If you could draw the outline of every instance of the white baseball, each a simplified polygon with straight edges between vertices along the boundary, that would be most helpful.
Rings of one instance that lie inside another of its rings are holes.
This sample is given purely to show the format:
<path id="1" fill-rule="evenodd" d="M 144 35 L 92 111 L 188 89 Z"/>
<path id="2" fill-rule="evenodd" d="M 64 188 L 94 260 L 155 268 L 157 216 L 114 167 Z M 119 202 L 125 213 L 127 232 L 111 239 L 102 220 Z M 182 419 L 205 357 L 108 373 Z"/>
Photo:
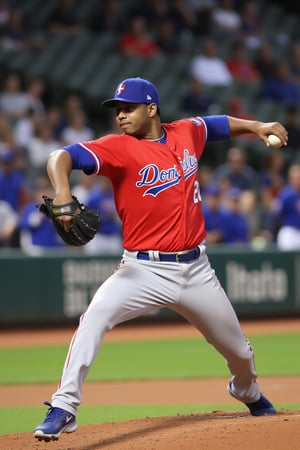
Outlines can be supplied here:
<path id="1" fill-rule="evenodd" d="M 270 134 L 268 137 L 268 141 L 271 146 L 276 148 L 280 148 L 283 145 L 281 139 L 277 136 L 273 134 Z"/>

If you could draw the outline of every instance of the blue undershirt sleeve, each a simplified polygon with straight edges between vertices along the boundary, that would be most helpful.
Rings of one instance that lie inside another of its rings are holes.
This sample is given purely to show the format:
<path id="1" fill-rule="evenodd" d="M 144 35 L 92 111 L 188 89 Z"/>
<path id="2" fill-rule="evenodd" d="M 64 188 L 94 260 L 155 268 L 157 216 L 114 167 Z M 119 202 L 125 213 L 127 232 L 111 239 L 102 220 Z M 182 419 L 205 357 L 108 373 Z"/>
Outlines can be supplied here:
<path id="1" fill-rule="evenodd" d="M 202 117 L 206 125 L 207 129 L 207 142 L 215 141 L 226 140 L 230 138 L 230 130 L 229 123 L 227 115 L 214 115 L 210 116 L 206 116 Z"/>
<path id="2" fill-rule="evenodd" d="M 83 170 L 86 174 L 90 174 L 95 172 L 96 166 L 95 160 L 91 154 L 87 151 L 85 151 L 83 147 L 81 145 L 77 144 L 73 144 L 63 147 L 64 150 L 68 151 L 71 156 L 72 162 L 72 169 L 74 169 Z"/>

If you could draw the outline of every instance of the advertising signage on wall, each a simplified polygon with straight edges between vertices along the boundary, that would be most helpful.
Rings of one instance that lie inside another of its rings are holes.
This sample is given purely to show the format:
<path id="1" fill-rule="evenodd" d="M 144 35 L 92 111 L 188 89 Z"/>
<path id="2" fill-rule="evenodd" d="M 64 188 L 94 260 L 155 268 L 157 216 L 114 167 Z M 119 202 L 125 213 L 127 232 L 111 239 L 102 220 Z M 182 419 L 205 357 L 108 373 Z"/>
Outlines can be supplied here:
<path id="1" fill-rule="evenodd" d="M 96 290 L 117 268 L 120 258 L 102 257 L 69 254 L 35 257 L 28 257 L 20 253 L 13 253 L 7 256 L 3 253 L 0 257 L 0 269 L 5 274 L 0 283 L 0 324 L 45 322 L 50 323 L 76 321 L 86 309 Z M 247 317 L 271 316 L 293 314 L 300 314 L 300 253 L 294 252 L 281 252 L 277 250 L 267 251 L 236 251 L 214 248 L 209 250 L 209 256 L 211 264 L 235 309 L 240 316 Z M 170 309 L 163 309 L 152 315 L 153 319 L 174 314 Z M 51 281 L 45 290 L 45 277 L 51 273 Z M 15 279 L 23 281 L 15 284 Z"/>
<path id="2" fill-rule="evenodd" d="M 268 301 L 271 303 L 278 303 L 286 301 L 288 297 L 288 282 L 289 276 L 287 272 L 284 268 L 277 268 L 273 267 L 272 262 L 266 261 L 262 262 L 256 269 L 249 269 L 245 263 L 241 261 L 241 262 L 229 260 L 226 264 L 226 281 L 227 293 L 232 303 L 247 303 L 247 302 L 256 304 L 261 302 Z"/>

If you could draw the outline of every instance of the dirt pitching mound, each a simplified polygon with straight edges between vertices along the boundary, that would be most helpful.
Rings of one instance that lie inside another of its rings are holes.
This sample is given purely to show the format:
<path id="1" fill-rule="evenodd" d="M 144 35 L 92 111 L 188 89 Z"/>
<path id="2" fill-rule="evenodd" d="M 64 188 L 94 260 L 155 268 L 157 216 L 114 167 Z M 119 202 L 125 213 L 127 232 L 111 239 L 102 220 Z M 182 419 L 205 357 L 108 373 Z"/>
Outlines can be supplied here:
<path id="1" fill-rule="evenodd" d="M 243 450 L 299 450 L 300 434 L 300 411 L 287 411 L 281 410 L 276 416 L 253 417 L 246 413 L 216 411 L 212 413 L 206 413 L 142 419 L 86 426 L 80 427 L 75 433 L 67 434 L 62 434 L 59 440 L 48 443 L 38 441 L 33 438 L 32 433 L 26 433 L 0 436 L 0 447 L 6 450 L 94 450 L 102 449 L 127 450 L 228 450 L 236 449 Z"/>

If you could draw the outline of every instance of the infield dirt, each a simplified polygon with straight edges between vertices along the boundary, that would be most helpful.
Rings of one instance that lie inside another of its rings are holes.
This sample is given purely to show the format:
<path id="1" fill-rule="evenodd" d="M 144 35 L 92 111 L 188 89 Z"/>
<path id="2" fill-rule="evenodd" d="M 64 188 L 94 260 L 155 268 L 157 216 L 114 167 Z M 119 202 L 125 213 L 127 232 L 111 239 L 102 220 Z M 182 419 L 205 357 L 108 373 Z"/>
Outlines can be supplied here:
<path id="1" fill-rule="evenodd" d="M 168 450 L 300 450 L 300 411 L 279 410 L 277 415 L 257 418 L 250 416 L 247 412 L 235 411 L 236 401 L 228 396 L 226 389 L 227 379 L 207 379 L 205 380 L 172 380 L 117 383 L 85 383 L 83 392 L 85 405 L 99 404 L 101 399 L 101 404 L 141 404 L 224 403 L 232 404 L 232 411 L 216 411 L 209 413 L 178 415 L 85 426 L 80 426 L 75 433 L 62 435 L 59 441 L 47 443 L 36 441 L 30 432 L 8 435 L 0 435 L 0 448 L 6 450 Z M 140 325 L 117 327 L 106 336 L 106 340 L 122 340 L 185 337 L 199 336 L 197 331 L 188 324 L 176 324 Z M 63 343 L 69 343 L 73 330 L 68 328 L 56 330 L 38 330 L 4 331 L 0 333 L 0 347 L 22 345 L 45 345 Z M 1 406 L 15 406 L 38 405 L 48 398 L 55 389 L 54 385 L 36 386 L 22 385 L 20 386 L 0 386 Z M 274 403 L 300 403 L 300 376 L 294 377 L 264 377 L 260 379 L 260 385 Z M 241 322 L 245 335 L 300 331 L 300 319 L 260 321 Z M 41 421 L 44 412 L 41 406 Z"/>

